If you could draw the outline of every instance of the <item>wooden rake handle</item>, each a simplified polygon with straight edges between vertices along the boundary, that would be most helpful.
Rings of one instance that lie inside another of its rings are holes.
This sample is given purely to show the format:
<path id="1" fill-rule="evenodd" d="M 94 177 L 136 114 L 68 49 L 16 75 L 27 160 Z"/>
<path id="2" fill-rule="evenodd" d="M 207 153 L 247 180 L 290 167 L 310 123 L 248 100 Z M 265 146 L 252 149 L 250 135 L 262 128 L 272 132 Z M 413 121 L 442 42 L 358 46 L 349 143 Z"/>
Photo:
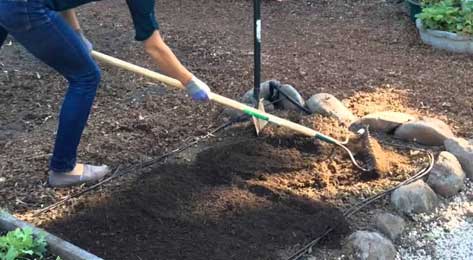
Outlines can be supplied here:
<path id="1" fill-rule="evenodd" d="M 311 137 L 315 137 L 327 142 L 336 144 L 340 142 L 330 137 L 324 135 L 312 129 L 279 117 L 263 112 L 244 104 L 217 94 L 213 93 L 209 94 L 210 101 L 211 100 L 225 106 L 244 112 L 244 113 L 257 118 L 263 120 L 291 129 L 296 132 Z M 107 64 L 133 72 L 163 83 L 168 86 L 183 89 L 185 89 L 181 82 L 175 79 L 150 70 L 113 57 L 96 51 L 92 51 L 92 56 L 97 60 Z"/>

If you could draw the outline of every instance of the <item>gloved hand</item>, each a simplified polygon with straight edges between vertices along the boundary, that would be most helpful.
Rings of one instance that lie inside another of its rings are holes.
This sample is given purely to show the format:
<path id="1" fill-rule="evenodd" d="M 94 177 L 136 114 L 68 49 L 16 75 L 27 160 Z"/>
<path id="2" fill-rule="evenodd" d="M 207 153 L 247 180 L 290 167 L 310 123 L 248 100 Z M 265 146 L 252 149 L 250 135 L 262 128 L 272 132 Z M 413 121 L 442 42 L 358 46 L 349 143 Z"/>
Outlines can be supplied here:
<path id="1" fill-rule="evenodd" d="M 82 30 L 78 29 L 80 30 L 76 30 L 76 32 L 81 40 L 88 50 L 90 53 L 93 49 L 93 45 L 85 36 Z"/>
<path id="2" fill-rule="evenodd" d="M 211 93 L 211 91 L 209 87 L 203 82 L 194 76 L 193 76 L 191 80 L 186 86 L 186 88 L 189 94 L 192 98 L 193 100 L 198 101 L 204 102 L 209 100 L 209 93 Z"/>

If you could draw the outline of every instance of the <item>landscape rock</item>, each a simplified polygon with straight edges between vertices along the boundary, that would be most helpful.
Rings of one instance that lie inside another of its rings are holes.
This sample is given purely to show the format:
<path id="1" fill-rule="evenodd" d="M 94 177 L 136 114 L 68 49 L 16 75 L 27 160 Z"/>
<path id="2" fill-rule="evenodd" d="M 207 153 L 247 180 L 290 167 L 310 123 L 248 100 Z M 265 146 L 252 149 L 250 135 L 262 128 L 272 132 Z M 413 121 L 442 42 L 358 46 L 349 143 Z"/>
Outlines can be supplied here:
<path id="1" fill-rule="evenodd" d="M 444 151 L 440 153 L 439 157 L 430 174 L 427 182 L 434 191 L 439 194 L 445 197 L 450 197 L 457 194 L 458 192 L 464 188 L 465 174 L 459 161 L 454 155 L 449 152 Z"/>
<path id="2" fill-rule="evenodd" d="M 398 127 L 395 132 L 395 136 L 400 139 L 407 141 L 412 141 L 416 142 L 420 144 L 438 146 L 443 145 L 446 139 L 454 137 L 454 135 L 449 126 L 442 121 L 437 119 L 431 118 L 421 118 L 423 119 L 405 123 Z"/>
<path id="3" fill-rule="evenodd" d="M 453 138 L 451 139 L 447 139 L 444 143 L 446 150 L 456 156 L 460 163 L 468 178 L 473 179 L 473 140 L 468 140 L 461 138 Z"/>
<path id="4" fill-rule="evenodd" d="M 283 92 L 297 102 L 299 105 L 304 106 L 305 103 L 304 100 L 297 90 L 292 86 L 287 84 L 285 84 L 280 87 L 280 92 Z M 276 105 L 280 105 L 283 109 L 290 110 L 299 111 L 300 109 L 286 98 L 283 94 L 279 94 L 281 101 Z"/>
<path id="5" fill-rule="evenodd" d="M 273 82 L 279 85 L 281 85 L 279 81 L 273 80 L 267 80 L 269 81 L 262 82 L 260 85 L 260 98 L 262 98 L 269 101 L 271 97 L 270 87 L 270 83 Z M 242 96 L 241 101 L 246 104 L 255 104 L 256 102 L 253 95 L 254 95 L 254 88 L 253 88 L 249 90 Z"/>
<path id="6" fill-rule="evenodd" d="M 438 204 L 438 198 L 434 191 L 422 180 L 417 181 L 403 186 L 397 189 L 392 193 L 391 197 L 391 201 L 394 206 L 400 211 L 407 214 L 428 212 L 435 208 Z"/>
<path id="7" fill-rule="evenodd" d="M 365 116 L 353 123 L 354 127 L 358 125 L 363 126 L 368 125 L 370 130 L 375 131 L 387 133 L 391 132 L 401 125 L 410 121 L 416 120 L 415 116 L 404 113 L 398 112 L 386 111 L 384 112 L 380 112 L 369 114 Z"/>
<path id="8" fill-rule="evenodd" d="M 403 218 L 400 217 L 389 213 L 380 213 L 382 214 L 378 214 L 375 218 L 375 224 L 378 230 L 380 231 L 389 238 L 394 241 L 395 240 L 402 234 L 406 224 Z"/>
<path id="9" fill-rule="evenodd" d="M 397 253 L 395 248 L 391 241 L 380 234 L 376 232 L 362 231 L 357 231 L 350 235 L 347 240 L 347 244 L 345 246 L 345 250 L 348 256 L 353 259 L 362 260 L 388 260 L 395 259 Z"/>
<path id="10" fill-rule="evenodd" d="M 335 96 L 325 93 L 321 93 L 312 96 L 306 103 L 307 108 L 312 112 L 310 113 L 315 113 L 330 117 L 334 117 L 339 121 L 347 125 L 349 125 L 353 122 L 357 120 L 357 117 L 339 100 Z"/>

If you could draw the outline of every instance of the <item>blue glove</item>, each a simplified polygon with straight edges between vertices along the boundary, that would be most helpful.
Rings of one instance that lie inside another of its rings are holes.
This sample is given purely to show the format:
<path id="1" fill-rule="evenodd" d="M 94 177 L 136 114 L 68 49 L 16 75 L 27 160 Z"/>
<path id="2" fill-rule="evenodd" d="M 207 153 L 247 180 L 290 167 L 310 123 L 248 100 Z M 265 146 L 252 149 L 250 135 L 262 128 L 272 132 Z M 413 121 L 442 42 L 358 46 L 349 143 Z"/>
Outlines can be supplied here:
<path id="1" fill-rule="evenodd" d="M 7 37 L 8 33 L 4 28 L 0 26 L 0 48 L 1 48 L 3 44 Z"/>
<path id="2" fill-rule="evenodd" d="M 82 31 L 83 30 L 76 30 L 76 32 L 81 40 L 88 50 L 90 53 L 93 49 L 93 46 L 91 42 L 86 38 Z"/>
<path id="3" fill-rule="evenodd" d="M 192 98 L 193 100 L 198 101 L 204 102 L 209 100 L 209 95 L 211 92 L 210 88 L 203 82 L 194 76 L 193 76 L 191 80 L 186 86 L 186 88 L 189 94 Z"/>

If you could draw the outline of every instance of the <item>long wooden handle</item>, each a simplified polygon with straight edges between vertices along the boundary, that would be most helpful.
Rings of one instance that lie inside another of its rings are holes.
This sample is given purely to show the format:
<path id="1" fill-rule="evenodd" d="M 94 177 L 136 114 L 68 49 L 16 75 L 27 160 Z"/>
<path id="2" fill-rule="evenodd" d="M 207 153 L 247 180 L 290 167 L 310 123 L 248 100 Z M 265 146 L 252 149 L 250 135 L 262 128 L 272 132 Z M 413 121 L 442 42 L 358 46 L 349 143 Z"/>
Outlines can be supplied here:
<path id="1" fill-rule="evenodd" d="M 244 104 L 217 94 L 215 93 L 210 93 L 209 98 L 211 100 L 228 107 L 238 110 L 255 117 L 287 128 L 310 137 L 315 137 L 331 143 L 337 143 L 338 141 L 309 128 L 282 118 L 263 112 Z M 161 82 L 169 86 L 182 89 L 186 88 L 179 81 L 172 78 L 144 68 L 104 54 L 96 51 L 92 51 L 92 56 L 99 61 L 136 73 Z"/>

